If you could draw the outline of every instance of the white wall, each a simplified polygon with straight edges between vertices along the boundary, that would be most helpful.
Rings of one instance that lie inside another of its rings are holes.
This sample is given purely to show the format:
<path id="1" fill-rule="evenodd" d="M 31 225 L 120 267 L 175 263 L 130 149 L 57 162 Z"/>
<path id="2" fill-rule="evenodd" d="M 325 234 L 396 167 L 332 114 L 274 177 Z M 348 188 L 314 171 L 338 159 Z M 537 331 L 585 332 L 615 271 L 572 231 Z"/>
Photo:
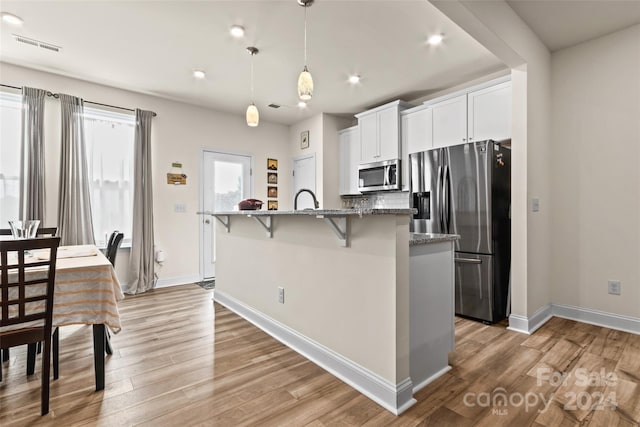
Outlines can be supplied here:
<path id="1" fill-rule="evenodd" d="M 552 170 L 554 212 L 552 226 L 552 301 L 556 303 L 640 318 L 640 24 L 627 29 L 552 53 L 552 124 L 553 152 L 548 155 Z M 607 283 L 609 279 L 622 280 L 622 296 L 615 296 L 607 294 Z"/>
<path id="2" fill-rule="evenodd" d="M 1 83 L 16 86 L 30 86 L 81 97 L 86 100 L 130 108 L 140 108 L 154 111 L 159 115 L 153 119 L 152 138 L 155 242 L 157 246 L 165 251 L 167 259 L 163 266 L 156 270 L 162 283 L 182 283 L 199 279 L 199 216 L 194 213 L 198 210 L 200 194 L 200 158 L 202 149 L 244 153 L 254 156 L 254 197 L 266 201 L 267 176 L 266 161 L 267 157 L 279 159 L 279 192 L 290 195 L 291 173 L 289 141 L 289 130 L 287 126 L 262 121 L 257 128 L 247 127 L 243 116 L 225 113 L 159 98 L 20 67 L 0 62 Z M 46 105 L 48 126 L 45 138 L 46 149 L 47 203 L 46 225 L 55 224 L 57 215 L 57 192 L 59 168 L 59 102 L 48 98 Z M 188 175 L 187 186 L 175 186 L 166 184 L 166 173 L 171 171 L 171 163 L 176 161 L 183 163 L 183 171 Z M 126 283 L 127 251 L 118 255 L 117 270 L 120 280 Z M 279 209 L 289 209 L 293 206 L 288 198 L 279 198 Z M 186 213 L 177 213 L 173 211 L 175 203 L 185 203 L 187 209 Z"/>
<path id="3" fill-rule="evenodd" d="M 310 118 L 291 125 L 289 137 L 290 157 L 293 159 L 314 153 L 316 160 L 316 186 L 314 190 L 321 207 L 328 209 L 341 207 L 341 200 L 339 194 L 338 130 L 349 127 L 351 120 L 341 118 L 325 113 L 321 113 Z M 309 130 L 309 147 L 305 149 L 300 149 L 300 133 Z M 291 188 L 288 193 L 282 193 L 293 204 L 294 195 Z"/>

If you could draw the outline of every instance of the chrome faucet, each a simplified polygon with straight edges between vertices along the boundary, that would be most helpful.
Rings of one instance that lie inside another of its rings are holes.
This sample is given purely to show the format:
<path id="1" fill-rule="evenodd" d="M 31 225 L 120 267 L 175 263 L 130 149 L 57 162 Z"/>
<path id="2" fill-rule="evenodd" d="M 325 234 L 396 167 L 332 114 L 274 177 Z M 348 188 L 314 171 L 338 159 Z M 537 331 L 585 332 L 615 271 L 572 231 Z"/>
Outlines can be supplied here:
<path id="1" fill-rule="evenodd" d="M 294 210 L 297 210 L 297 204 L 298 196 L 303 192 L 307 192 L 312 196 L 315 208 L 318 209 L 319 207 L 319 203 L 316 198 L 315 194 L 310 189 L 302 188 L 296 194 L 294 198 Z"/>

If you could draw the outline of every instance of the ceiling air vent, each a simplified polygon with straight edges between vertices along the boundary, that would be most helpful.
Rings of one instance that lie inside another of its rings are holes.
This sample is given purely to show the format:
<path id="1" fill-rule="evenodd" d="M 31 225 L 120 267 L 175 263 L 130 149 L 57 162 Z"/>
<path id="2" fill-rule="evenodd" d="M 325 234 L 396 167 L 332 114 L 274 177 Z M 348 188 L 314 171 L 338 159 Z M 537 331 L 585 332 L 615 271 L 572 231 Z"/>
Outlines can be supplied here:
<path id="1" fill-rule="evenodd" d="M 42 48 L 51 51 L 55 52 L 59 52 L 62 48 L 58 46 L 52 44 L 37 40 L 22 36 L 15 34 L 13 34 L 14 39 L 16 42 Z"/>
<path id="2" fill-rule="evenodd" d="M 277 104 L 272 103 L 267 106 L 270 107 L 276 109 L 280 108 L 281 106 Z"/>

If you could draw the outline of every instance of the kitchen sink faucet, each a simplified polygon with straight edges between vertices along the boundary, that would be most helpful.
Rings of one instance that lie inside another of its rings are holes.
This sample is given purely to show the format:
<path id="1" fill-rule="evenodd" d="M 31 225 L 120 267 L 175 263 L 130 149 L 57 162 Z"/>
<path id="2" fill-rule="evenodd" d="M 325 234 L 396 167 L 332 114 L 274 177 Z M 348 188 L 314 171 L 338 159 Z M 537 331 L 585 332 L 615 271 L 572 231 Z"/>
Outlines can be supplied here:
<path id="1" fill-rule="evenodd" d="M 297 204 L 298 196 L 303 192 L 307 192 L 312 196 L 315 208 L 317 209 L 319 208 L 319 204 L 313 191 L 309 190 L 311 189 L 301 188 L 296 194 L 294 198 L 294 210 L 297 210 Z"/>

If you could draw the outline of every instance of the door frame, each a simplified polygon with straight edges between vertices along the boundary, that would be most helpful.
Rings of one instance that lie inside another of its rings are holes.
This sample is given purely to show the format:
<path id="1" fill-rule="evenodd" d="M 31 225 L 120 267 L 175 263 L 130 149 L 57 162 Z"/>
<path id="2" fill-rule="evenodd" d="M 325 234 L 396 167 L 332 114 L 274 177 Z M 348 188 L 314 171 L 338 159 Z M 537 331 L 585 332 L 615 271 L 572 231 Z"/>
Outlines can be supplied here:
<path id="1" fill-rule="evenodd" d="M 231 151 L 202 147 L 199 153 L 199 186 L 198 193 L 199 197 L 198 208 L 198 212 L 202 212 L 204 209 L 204 157 L 206 152 L 210 153 L 241 156 L 249 157 L 250 161 L 250 178 L 249 183 L 250 187 L 249 194 L 250 192 L 249 198 L 254 197 L 254 176 L 253 171 L 255 168 L 255 156 L 253 153 L 238 151 Z M 204 264 L 203 260 L 204 246 L 204 223 L 203 218 L 199 218 L 198 228 L 199 238 L 199 252 L 198 256 L 199 264 L 199 276 L 201 281 L 204 280 Z M 213 225 L 217 227 L 216 219 L 211 217 Z"/>

